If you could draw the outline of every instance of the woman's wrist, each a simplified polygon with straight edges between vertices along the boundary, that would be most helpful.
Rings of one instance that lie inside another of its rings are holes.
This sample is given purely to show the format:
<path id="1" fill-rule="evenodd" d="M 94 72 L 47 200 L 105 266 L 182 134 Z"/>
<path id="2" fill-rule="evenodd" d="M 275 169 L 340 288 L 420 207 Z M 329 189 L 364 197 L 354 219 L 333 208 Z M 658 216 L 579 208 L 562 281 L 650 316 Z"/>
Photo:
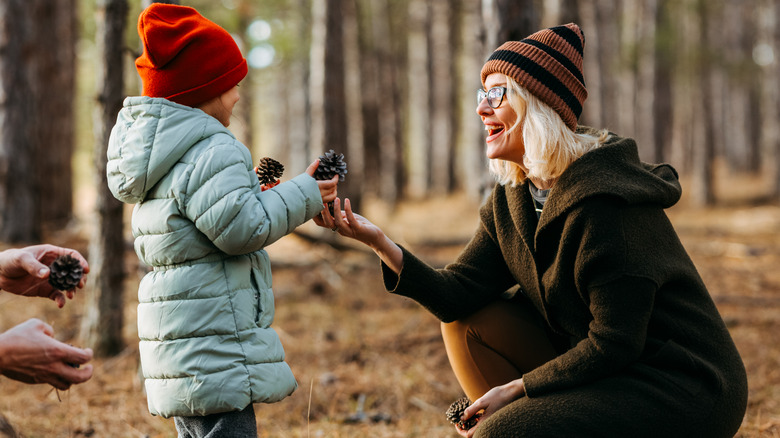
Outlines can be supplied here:
<path id="1" fill-rule="evenodd" d="M 370 248 L 378 254 L 381 252 L 385 252 L 390 246 L 390 244 L 394 244 L 391 239 L 388 238 L 384 233 L 380 231 L 378 235 L 370 242 L 365 242 Z"/>
<path id="2" fill-rule="evenodd" d="M 389 268 L 397 274 L 399 274 L 401 270 L 403 259 L 403 253 L 400 247 L 388 237 L 386 235 L 382 234 L 380 238 L 374 243 L 368 245 Z"/>
<path id="3" fill-rule="evenodd" d="M 511 391 L 514 399 L 520 398 L 526 395 L 525 386 L 522 378 L 511 381 L 506 384 L 507 388 Z"/>

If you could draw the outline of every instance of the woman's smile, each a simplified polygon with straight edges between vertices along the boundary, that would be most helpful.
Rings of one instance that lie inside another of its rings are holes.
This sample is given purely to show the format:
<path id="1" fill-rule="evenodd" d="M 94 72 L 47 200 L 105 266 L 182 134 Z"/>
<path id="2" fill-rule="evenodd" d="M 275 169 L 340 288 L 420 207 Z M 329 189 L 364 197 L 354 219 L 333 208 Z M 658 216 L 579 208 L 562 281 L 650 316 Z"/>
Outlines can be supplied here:
<path id="1" fill-rule="evenodd" d="M 486 143 L 489 143 L 498 138 L 504 131 L 504 126 L 502 125 L 486 124 L 484 128 L 488 132 L 488 136 L 486 139 Z"/>

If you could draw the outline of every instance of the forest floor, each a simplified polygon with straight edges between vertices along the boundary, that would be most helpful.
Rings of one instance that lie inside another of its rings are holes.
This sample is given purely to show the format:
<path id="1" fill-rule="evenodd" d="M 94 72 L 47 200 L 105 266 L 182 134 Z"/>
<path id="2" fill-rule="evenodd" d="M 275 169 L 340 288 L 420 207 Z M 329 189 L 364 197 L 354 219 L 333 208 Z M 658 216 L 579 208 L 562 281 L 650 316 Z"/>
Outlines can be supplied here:
<path id="1" fill-rule="evenodd" d="M 437 320 L 411 300 L 385 294 L 379 276 L 379 265 L 374 255 L 357 250 L 340 250 L 290 235 L 268 248 L 273 261 L 276 314 L 275 326 L 285 347 L 288 361 L 301 386 L 290 398 L 272 405 L 255 405 L 261 437 L 457 437 L 444 416 L 445 409 L 462 394 L 446 359 Z M 725 206 L 708 209 L 692 209 L 682 203 L 667 212 L 708 287 L 742 355 L 749 377 L 749 406 L 738 437 L 780 437 L 780 304 L 780 206 L 773 204 L 741 204 L 727 201 Z M 30 386 L 0 377 L 0 412 L 23 437 L 176 437 L 172 421 L 149 415 L 140 377 L 135 321 L 137 284 L 141 276 L 134 253 L 128 248 L 126 260 L 130 273 L 124 293 L 126 349 L 117 357 L 94 360 L 94 378 L 63 393 L 41 385 Z M 433 265 L 442 266 L 454 258 L 477 225 L 477 204 L 458 196 L 405 204 L 392 212 L 380 206 L 366 206 L 367 215 L 385 228 L 389 235 Z M 78 330 L 84 303 L 78 297 L 60 310 L 50 301 L 0 293 L 0 331 L 34 316 L 53 325 L 58 339 L 78 345 Z M 50 236 L 49 242 L 76 247 L 86 253 L 86 224 Z M 329 239 L 328 232 L 305 225 L 301 231 Z"/>

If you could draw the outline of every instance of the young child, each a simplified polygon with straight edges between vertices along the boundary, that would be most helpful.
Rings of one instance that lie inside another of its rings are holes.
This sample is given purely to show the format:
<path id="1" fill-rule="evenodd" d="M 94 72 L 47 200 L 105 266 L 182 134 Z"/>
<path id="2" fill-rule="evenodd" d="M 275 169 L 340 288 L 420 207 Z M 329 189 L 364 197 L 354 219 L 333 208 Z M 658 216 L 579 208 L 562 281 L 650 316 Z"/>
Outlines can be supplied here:
<path id="1" fill-rule="evenodd" d="M 317 182 L 312 176 L 319 162 L 315 161 L 306 172 L 263 193 L 256 177 L 249 151 L 227 130 L 234 105 L 238 100 L 237 84 L 247 75 L 247 64 L 230 34 L 189 7 L 154 3 L 140 14 L 138 29 L 145 50 L 135 63 L 143 82 L 143 96 L 127 97 L 110 136 L 107 171 L 109 188 L 117 199 L 134 205 L 132 224 L 136 254 L 154 270 L 144 277 L 139 288 L 138 325 L 141 359 L 150 413 L 173 419 L 180 437 L 253 437 L 257 435 L 253 402 L 276 402 L 291 394 L 297 386 L 277 334 L 270 326 L 275 316 L 269 257 L 263 249 L 319 213 L 336 195 L 337 179 Z"/>

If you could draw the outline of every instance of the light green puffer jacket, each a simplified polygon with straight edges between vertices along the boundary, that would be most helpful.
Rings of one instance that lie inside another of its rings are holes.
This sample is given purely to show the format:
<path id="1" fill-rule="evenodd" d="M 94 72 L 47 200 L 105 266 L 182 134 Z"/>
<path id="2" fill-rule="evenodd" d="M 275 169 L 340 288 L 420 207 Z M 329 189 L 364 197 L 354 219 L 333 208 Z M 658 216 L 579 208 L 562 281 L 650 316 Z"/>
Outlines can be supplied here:
<path id="1" fill-rule="evenodd" d="M 139 347 L 150 413 L 164 417 L 205 415 L 242 409 L 254 402 L 276 402 L 291 394 L 298 386 L 289 367 L 284 361 L 284 352 L 277 334 L 270 326 L 275 316 L 269 257 L 263 249 L 322 211 L 321 197 L 315 180 L 305 173 L 262 193 L 247 148 L 214 118 L 199 110 L 158 98 L 128 97 L 113 129 L 108 146 L 108 186 L 118 200 L 135 205 L 132 224 L 136 252 L 142 262 L 154 268 L 140 283 L 138 314 Z"/>

